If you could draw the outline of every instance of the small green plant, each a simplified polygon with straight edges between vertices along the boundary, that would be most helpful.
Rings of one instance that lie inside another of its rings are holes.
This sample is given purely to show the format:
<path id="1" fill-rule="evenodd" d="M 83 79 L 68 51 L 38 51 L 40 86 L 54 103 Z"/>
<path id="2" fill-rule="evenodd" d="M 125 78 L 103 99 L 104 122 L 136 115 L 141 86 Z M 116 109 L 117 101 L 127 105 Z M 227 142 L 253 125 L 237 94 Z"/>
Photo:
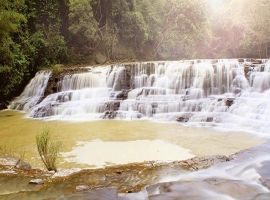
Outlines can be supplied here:
<path id="1" fill-rule="evenodd" d="M 52 70 L 53 74 L 60 74 L 63 70 L 64 65 L 60 64 L 56 64 L 52 66 Z"/>
<path id="2" fill-rule="evenodd" d="M 36 136 L 36 142 L 38 151 L 42 161 L 49 172 L 50 171 L 57 171 L 56 162 L 59 155 L 61 144 L 60 142 L 52 142 L 51 139 L 50 134 L 48 129 L 44 129 L 40 134 Z"/>

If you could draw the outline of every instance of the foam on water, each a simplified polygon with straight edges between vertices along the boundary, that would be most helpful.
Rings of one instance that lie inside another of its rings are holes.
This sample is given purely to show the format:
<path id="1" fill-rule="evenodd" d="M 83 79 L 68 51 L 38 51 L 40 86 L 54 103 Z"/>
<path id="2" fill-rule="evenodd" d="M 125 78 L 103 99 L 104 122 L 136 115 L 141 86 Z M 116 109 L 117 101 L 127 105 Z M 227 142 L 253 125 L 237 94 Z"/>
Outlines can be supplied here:
<path id="1" fill-rule="evenodd" d="M 49 95 L 40 102 L 46 88 L 51 72 L 41 72 L 37 74 L 25 89 L 21 96 L 16 99 L 11 105 L 11 109 L 18 109 L 27 111 L 30 117 L 49 119 L 75 120 L 89 120 L 106 118 L 106 113 L 114 111 L 113 118 L 124 119 L 152 119 L 162 121 L 176 121 L 185 122 L 190 125 L 215 127 L 220 129 L 233 130 L 242 130 L 259 133 L 264 136 L 269 136 L 270 124 L 270 61 L 264 59 L 261 64 L 253 64 L 247 60 L 240 62 L 234 58 L 230 60 L 172 61 L 152 62 L 125 64 L 89 68 L 88 72 L 64 76 L 58 83 L 58 92 Z M 119 98 L 124 89 L 128 92 L 127 99 Z"/>
<path id="2" fill-rule="evenodd" d="M 40 71 L 42 72 L 38 72 L 36 75 L 30 82 L 26 87 L 22 94 L 13 101 L 9 107 L 10 109 L 14 109 L 21 110 L 30 111 L 35 105 L 39 103 L 43 96 L 49 80 L 51 73 L 50 71 Z"/>

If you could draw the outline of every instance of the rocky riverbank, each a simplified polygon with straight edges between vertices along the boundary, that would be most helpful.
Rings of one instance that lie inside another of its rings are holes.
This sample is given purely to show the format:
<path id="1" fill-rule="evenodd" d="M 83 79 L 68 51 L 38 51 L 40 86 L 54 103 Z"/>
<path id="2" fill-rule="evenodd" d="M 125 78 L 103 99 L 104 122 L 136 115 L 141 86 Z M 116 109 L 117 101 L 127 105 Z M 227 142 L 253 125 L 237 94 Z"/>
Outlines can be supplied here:
<path id="1" fill-rule="evenodd" d="M 80 199 L 103 200 L 170 200 L 176 198 L 182 200 L 214 199 L 237 200 L 265 200 L 270 198 L 270 176 L 269 169 L 270 165 L 268 153 L 270 149 L 269 141 L 266 143 L 230 156 L 214 156 L 189 159 L 184 161 L 165 163 L 148 162 L 144 163 L 136 163 L 103 168 L 99 169 L 84 169 L 60 170 L 57 172 L 48 172 L 36 169 L 31 169 L 27 168 L 21 169 L 18 165 L 18 159 L 10 158 L 1 158 L 0 177 L 0 199 L 25 199 L 29 200 L 34 199 Z"/>
<path id="2" fill-rule="evenodd" d="M 207 168 L 217 163 L 224 162 L 231 160 L 234 157 L 218 156 L 208 156 L 210 157 L 193 158 L 188 160 L 168 163 L 160 163 L 150 162 L 129 164 L 96 169 L 78 169 L 60 170 L 57 172 L 48 172 L 37 169 L 32 169 L 30 165 L 18 159 L 5 157 L 0 159 L 0 199 L 24 199 L 28 199 L 51 198 L 55 199 L 61 196 L 69 196 L 84 191 L 94 191 L 98 189 L 108 190 L 108 188 L 114 188 L 115 193 L 135 193 L 141 191 L 145 186 L 157 183 L 162 176 L 178 173 L 182 171 L 193 171 Z"/>

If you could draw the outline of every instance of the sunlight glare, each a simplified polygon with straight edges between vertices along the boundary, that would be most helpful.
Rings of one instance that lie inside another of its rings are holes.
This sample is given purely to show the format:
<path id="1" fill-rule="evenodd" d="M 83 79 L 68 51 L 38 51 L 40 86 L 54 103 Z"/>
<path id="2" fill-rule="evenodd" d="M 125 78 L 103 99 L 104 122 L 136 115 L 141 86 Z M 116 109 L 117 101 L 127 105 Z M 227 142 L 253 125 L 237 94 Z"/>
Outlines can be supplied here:
<path id="1" fill-rule="evenodd" d="M 213 9 L 218 9 L 222 8 L 225 2 L 225 0 L 207 0 L 207 2 L 212 8 Z"/>

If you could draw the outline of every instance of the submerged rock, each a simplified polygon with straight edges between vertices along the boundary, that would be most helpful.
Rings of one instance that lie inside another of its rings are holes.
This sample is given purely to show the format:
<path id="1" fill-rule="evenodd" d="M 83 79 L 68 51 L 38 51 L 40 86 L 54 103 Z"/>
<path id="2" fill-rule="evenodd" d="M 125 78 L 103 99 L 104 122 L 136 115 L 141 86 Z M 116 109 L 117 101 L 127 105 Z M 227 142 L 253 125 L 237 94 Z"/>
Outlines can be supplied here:
<path id="1" fill-rule="evenodd" d="M 29 184 L 37 185 L 41 185 L 44 184 L 44 180 L 40 179 L 33 179 L 29 181 Z"/>

